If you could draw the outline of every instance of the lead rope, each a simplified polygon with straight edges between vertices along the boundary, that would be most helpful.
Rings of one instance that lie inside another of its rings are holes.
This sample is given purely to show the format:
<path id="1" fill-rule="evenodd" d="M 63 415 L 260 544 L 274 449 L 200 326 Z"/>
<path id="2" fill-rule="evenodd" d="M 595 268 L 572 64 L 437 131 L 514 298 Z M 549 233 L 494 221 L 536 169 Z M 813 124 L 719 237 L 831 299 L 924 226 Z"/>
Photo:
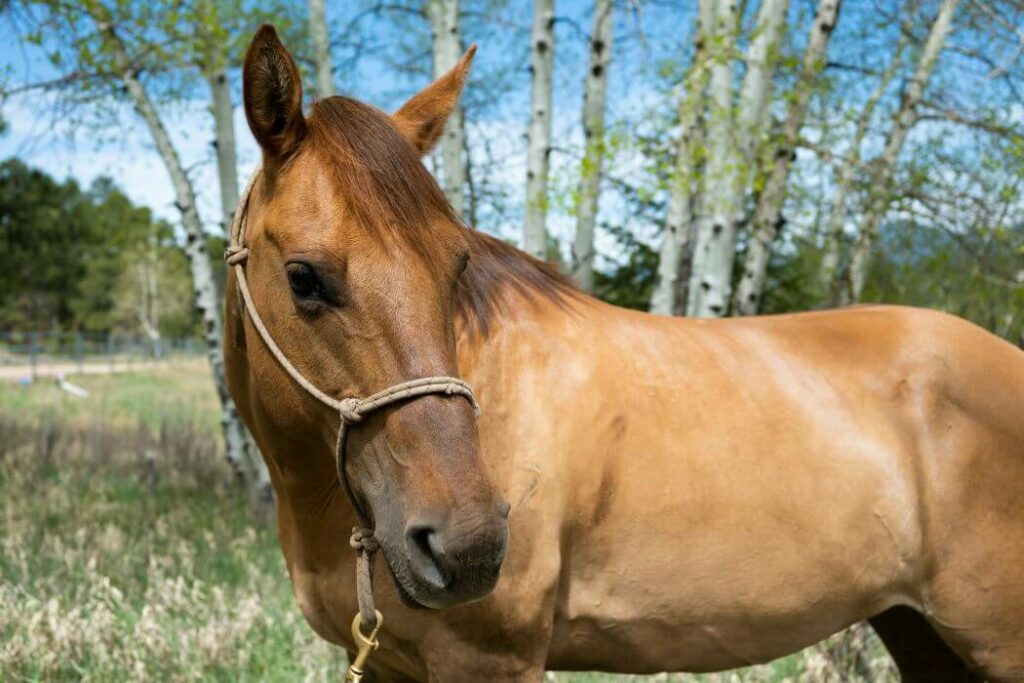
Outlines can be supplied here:
<path id="1" fill-rule="evenodd" d="M 370 520 L 352 490 L 345 471 L 345 441 L 348 425 L 359 424 L 371 412 L 398 402 L 434 394 L 462 396 L 469 401 L 476 416 L 480 415 L 480 408 L 470 387 L 460 378 L 441 376 L 420 378 L 400 383 L 362 399 L 351 397 L 338 400 L 326 394 L 304 377 L 287 358 L 268 331 L 257 311 L 248 286 L 244 267 L 249 255 L 244 239 L 249 199 L 260 173 L 258 168 L 249 179 L 232 222 L 231 241 L 225 252 L 225 260 L 234 270 L 237 284 L 245 309 L 264 344 L 276 360 L 295 382 L 308 393 L 338 413 L 339 425 L 335 448 L 336 469 L 340 485 L 354 510 L 359 523 L 352 531 L 349 544 L 357 554 L 356 571 L 357 600 L 359 609 L 353 620 L 352 633 L 357 649 L 357 656 L 350 664 L 344 680 L 354 683 L 361 681 L 370 654 L 379 647 L 377 635 L 383 623 L 383 615 L 375 609 L 373 597 L 373 572 L 374 558 L 379 546 Z"/>

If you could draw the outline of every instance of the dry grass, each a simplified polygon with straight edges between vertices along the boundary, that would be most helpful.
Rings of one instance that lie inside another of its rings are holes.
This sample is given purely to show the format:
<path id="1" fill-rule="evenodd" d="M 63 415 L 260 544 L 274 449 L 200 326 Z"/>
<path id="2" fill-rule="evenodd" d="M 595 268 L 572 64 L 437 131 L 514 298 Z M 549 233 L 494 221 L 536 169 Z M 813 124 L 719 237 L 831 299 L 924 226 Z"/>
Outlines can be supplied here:
<path id="1" fill-rule="evenodd" d="M 64 395 L 47 382 L 30 387 L 0 386 L 0 680 L 272 680 L 337 680 L 344 665 L 344 655 L 320 641 L 306 626 L 296 606 L 273 531 L 253 524 L 223 462 L 212 392 L 204 375 L 182 367 L 153 376 L 129 375 L 75 379 L 94 393 L 88 402 Z"/>
<path id="2" fill-rule="evenodd" d="M 344 654 L 319 640 L 304 622 L 296 606 L 273 531 L 252 522 L 240 494 L 232 488 L 220 445 L 215 397 L 201 363 L 134 374 L 74 378 L 93 393 L 87 401 L 68 396 L 46 381 L 27 388 L 0 383 L 0 680 L 161 680 L 300 681 L 339 680 L 344 669 Z M 760 667 L 704 676 L 615 677 L 602 674 L 549 674 L 549 680 L 579 683 L 622 683 L 626 681 L 814 681 L 895 680 L 891 664 L 870 631 L 864 630 Z"/>

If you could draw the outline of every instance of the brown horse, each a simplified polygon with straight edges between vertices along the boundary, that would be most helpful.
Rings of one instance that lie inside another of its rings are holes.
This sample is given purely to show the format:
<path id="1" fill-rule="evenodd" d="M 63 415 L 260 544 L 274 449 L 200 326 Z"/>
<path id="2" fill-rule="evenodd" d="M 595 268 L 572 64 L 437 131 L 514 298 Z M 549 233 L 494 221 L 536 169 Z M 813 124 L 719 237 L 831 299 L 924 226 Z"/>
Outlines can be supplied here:
<path id="1" fill-rule="evenodd" d="M 484 412 L 478 421 L 463 398 L 432 395 L 380 409 L 348 432 L 346 476 L 375 525 L 392 581 L 378 581 L 378 604 L 388 619 L 368 676 L 379 681 L 540 681 L 545 668 L 634 672 L 716 670 L 763 662 L 805 647 L 861 619 L 872 621 L 907 680 L 1024 680 L 1024 353 L 967 322 L 939 313 L 890 306 L 714 322 L 657 317 L 605 305 L 574 290 L 553 268 L 460 223 L 420 161 L 440 135 L 463 84 L 471 55 L 391 115 L 344 97 L 319 100 L 304 117 L 299 72 L 273 30 L 265 26 L 254 38 L 244 65 L 245 111 L 262 150 L 264 171 L 248 202 L 247 273 L 254 302 L 285 355 L 305 377 L 332 397 L 362 396 L 416 377 L 453 374 L 471 383 Z M 348 531 L 356 521 L 335 474 L 334 441 L 339 417 L 293 382 L 257 335 L 228 279 L 226 352 L 231 390 L 267 461 L 277 495 L 280 539 L 301 610 L 319 635 L 352 650 L 348 624 L 356 609 Z"/>

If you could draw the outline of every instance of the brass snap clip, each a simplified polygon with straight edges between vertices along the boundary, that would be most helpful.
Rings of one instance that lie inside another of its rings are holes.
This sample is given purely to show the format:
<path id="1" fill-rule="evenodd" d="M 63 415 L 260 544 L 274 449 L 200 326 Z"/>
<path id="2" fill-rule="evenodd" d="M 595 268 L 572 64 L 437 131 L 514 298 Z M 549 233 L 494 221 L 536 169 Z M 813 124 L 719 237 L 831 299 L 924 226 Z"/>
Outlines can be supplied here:
<path id="1" fill-rule="evenodd" d="M 383 623 L 383 616 L 380 611 L 375 610 L 376 624 L 369 636 L 364 635 L 361 630 L 361 619 L 360 614 L 356 614 L 352 623 L 352 634 L 357 650 L 357 654 L 349 666 L 344 681 L 348 683 L 360 683 L 365 675 L 365 666 L 371 655 L 379 646 L 377 635 Z"/>

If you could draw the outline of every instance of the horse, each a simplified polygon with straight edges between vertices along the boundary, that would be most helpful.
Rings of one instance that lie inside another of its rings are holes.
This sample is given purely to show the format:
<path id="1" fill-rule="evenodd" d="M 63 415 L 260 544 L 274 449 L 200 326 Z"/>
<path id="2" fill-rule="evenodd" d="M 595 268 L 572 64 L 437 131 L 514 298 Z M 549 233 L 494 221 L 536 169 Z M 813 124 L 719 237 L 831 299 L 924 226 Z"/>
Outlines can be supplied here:
<path id="1" fill-rule="evenodd" d="M 664 317 L 613 307 L 579 292 L 557 269 L 462 223 L 421 161 L 439 139 L 466 79 L 473 52 L 390 115 L 346 96 L 324 98 L 303 113 L 300 73 L 272 27 L 263 26 L 251 41 L 243 67 L 244 109 L 262 153 L 262 170 L 246 202 L 246 270 L 252 302 L 286 360 L 329 398 L 360 397 L 421 376 L 455 376 L 469 383 L 482 410 L 478 419 L 466 397 L 433 393 L 380 408 L 349 428 L 339 455 L 355 504 L 364 508 L 383 553 L 376 603 L 388 618 L 365 674 L 372 681 L 541 681 L 546 670 L 597 670 L 613 672 L 715 671 L 764 662 L 801 649 L 864 619 L 874 627 L 906 680 L 1024 680 L 1024 352 L 967 321 L 940 312 L 885 306 L 733 319 L 702 320 Z M 278 535 L 299 607 L 316 634 L 353 652 L 357 646 L 346 626 L 357 607 L 347 530 L 359 522 L 335 471 L 339 415 L 300 386 L 263 342 L 229 272 L 226 288 L 224 353 L 230 392 L 265 459 L 276 495 Z"/>

